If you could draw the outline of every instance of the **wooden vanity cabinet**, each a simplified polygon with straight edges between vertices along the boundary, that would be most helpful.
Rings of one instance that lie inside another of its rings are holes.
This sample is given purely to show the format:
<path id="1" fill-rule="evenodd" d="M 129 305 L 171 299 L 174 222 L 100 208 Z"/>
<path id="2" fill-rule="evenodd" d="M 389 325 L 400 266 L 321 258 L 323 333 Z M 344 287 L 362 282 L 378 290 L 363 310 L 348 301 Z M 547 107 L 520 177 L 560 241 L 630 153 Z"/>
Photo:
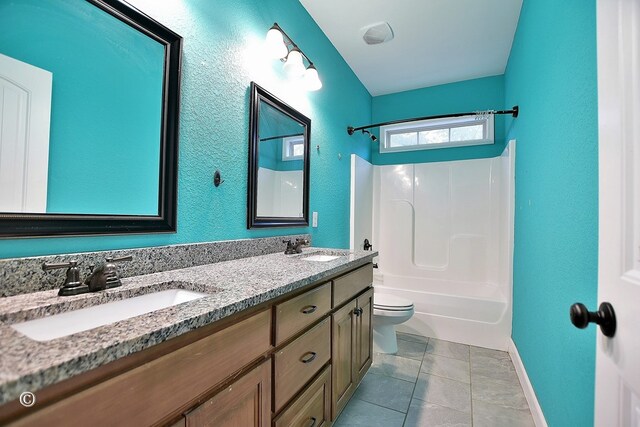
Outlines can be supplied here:
<path id="1" fill-rule="evenodd" d="M 372 362 L 372 320 L 373 310 L 372 267 L 370 263 L 332 279 L 308 287 L 303 291 L 265 303 L 232 317 L 196 330 L 42 390 L 38 394 L 43 397 L 38 410 L 23 408 L 15 401 L 0 407 L 0 425 L 28 426 L 109 425 L 170 425 L 174 427 L 241 427 L 330 426 L 347 403 Z"/>
<path id="2" fill-rule="evenodd" d="M 356 319 L 356 357 L 354 366 L 356 370 L 355 374 L 358 384 L 362 379 L 372 364 L 373 358 L 373 290 L 372 288 L 356 299 L 356 308 L 358 312 Z"/>
<path id="3" fill-rule="evenodd" d="M 360 382 L 371 365 L 373 352 L 372 348 L 373 336 L 372 324 L 373 314 L 373 289 L 369 288 L 366 292 L 350 301 L 332 315 L 333 333 L 332 361 L 333 367 L 333 387 L 332 418 L 334 421 L 346 405 Z"/>
<path id="4" fill-rule="evenodd" d="M 228 386 L 221 390 L 209 400 L 185 414 L 185 427 L 269 427 L 271 423 L 271 363 L 267 360 Z"/>
<path id="5" fill-rule="evenodd" d="M 357 384 L 353 375 L 355 358 L 356 336 L 356 318 L 355 313 L 356 303 L 355 298 L 332 315 L 333 338 L 332 343 L 332 419 L 335 420 L 344 407 L 355 390 Z"/>

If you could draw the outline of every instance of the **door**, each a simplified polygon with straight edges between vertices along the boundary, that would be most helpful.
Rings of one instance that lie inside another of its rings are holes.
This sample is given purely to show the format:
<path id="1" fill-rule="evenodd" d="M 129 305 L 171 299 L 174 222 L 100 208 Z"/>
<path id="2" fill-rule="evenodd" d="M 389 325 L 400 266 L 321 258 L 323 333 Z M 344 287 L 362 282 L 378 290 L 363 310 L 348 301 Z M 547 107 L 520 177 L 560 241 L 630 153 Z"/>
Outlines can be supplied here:
<path id="1" fill-rule="evenodd" d="M 356 307 L 355 298 L 332 315 L 333 338 L 332 357 L 332 418 L 334 421 L 344 407 L 355 390 L 356 385 L 354 375 L 354 371 L 356 339 L 356 324 L 354 311 Z"/>
<path id="2" fill-rule="evenodd" d="M 48 172 L 52 74 L 47 71 L 4 55 L 0 54 L 0 212 L 17 212 L 46 213 Z"/>
<path id="3" fill-rule="evenodd" d="M 271 361 L 267 360 L 251 371 L 221 391 L 204 403 L 185 415 L 187 427 L 266 427 L 270 426 L 271 388 Z"/>
<path id="4" fill-rule="evenodd" d="M 355 367 L 356 369 L 354 377 L 359 383 L 363 378 L 372 363 L 373 347 L 373 331 L 372 326 L 373 304 L 373 289 L 371 289 L 357 298 L 356 319 L 356 360 Z"/>
<path id="5" fill-rule="evenodd" d="M 640 0 L 597 0 L 599 152 L 599 272 L 598 302 L 611 302 L 617 320 L 615 334 L 611 339 L 598 332 L 596 356 L 595 422 L 597 426 L 640 426 L 640 308 L 640 194 L 640 79 Z"/>
<path id="6" fill-rule="evenodd" d="M 363 250 L 365 245 L 364 242 L 366 238 L 369 243 L 372 243 L 373 217 L 373 165 L 355 154 L 351 154 L 351 183 L 350 206 L 350 251 Z"/>

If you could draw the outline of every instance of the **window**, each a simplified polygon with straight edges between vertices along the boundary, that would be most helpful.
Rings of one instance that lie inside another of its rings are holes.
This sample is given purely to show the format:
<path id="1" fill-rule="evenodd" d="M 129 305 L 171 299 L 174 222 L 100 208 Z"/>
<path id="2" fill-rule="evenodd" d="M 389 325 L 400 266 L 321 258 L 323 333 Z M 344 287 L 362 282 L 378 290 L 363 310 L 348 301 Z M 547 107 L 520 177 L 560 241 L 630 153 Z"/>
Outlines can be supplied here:
<path id="1" fill-rule="evenodd" d="M 451 118 L 426 120 L 382 126 L 380 130 L 382 141 L 380 148 L 380 153 L 463 146 L 489 144 L 494 144 L 494 118 L 493 113 L 483 117 L 478 117 L 474 115 Z"/>
<path id="2" fill-rule="evenodd" d="M 283 161 L 302 160 L 304 157 L 304 135 L 288 137 L 283 138 L 283 153 L 282 157 Z"/>

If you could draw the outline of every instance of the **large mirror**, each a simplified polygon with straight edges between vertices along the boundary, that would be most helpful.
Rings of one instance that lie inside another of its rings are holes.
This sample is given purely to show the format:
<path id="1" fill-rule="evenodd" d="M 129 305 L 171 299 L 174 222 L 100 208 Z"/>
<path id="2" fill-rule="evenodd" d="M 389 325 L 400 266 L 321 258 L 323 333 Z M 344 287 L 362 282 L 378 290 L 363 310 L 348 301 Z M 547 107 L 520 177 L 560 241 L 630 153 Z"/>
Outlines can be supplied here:
<path id="1" fill-rule="evenodd" d="M 0 2 L 0 124 L 0 237 L 169 232 L 176 230 L 176 201 L 181 37 L 121 0 L 69 0 L 59 1 L 21 0 Z"/>
<path id="2" fill-rule="evenodd" d="M 283 102 L 255 83 L 251 83 L 250 112 L 248 219 L 248 228 L 269 227 L 308 226 L 309 196 L 309 171 L 310 119 Z"/>

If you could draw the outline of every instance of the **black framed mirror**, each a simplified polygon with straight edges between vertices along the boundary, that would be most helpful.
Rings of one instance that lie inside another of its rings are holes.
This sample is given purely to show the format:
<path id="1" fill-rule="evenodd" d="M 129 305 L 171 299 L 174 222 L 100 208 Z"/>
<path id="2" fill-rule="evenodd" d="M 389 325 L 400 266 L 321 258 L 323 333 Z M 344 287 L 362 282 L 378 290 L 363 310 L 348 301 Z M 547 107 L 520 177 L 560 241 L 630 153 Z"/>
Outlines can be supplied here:
<path id="1" fill-rule="evenodd" d="M 117 0 L 73 0 L 66 2 L 23 1 L 0 4 L 0 25 L 3 29 L 0 51 L 0 84 L 31 104 L 47 107 L 50 120 L 39 124 L 38 134 L 46 136 L 34 141 L 21 137 L 0 140 L 21 158 L 28 152 L 41 152 L 40 159 L 29 160 L 17 167 L 0 158 L 0 177 L 5 191 L 0 190 L 0 238 L 76 235 L 176 232 L 179 113 L 182 37 L 123 1 Z M 39 84 L 48 79 L 48 106 L 43 99 L 33 100 L 20 92 L 25 86 Z M 33 71 L 35 80 L 15 83 L 21 70 Z M 13 112 L 31 119 L 47 115 L 17 108 Z M 16 129 L 14 135 L 24 135 L 24 129 Z M 20 177 L 38 175 L 37 179 L 24 179 Z"/>
<path id="2" fill-rule="evenodd" d="M 310 134 L 311 120 L 252 81 L 250 91 L 249 155 L 248 186 L 248 201 L 247 224 L 249 228 L 309 226 L 309 172 Z"/>

